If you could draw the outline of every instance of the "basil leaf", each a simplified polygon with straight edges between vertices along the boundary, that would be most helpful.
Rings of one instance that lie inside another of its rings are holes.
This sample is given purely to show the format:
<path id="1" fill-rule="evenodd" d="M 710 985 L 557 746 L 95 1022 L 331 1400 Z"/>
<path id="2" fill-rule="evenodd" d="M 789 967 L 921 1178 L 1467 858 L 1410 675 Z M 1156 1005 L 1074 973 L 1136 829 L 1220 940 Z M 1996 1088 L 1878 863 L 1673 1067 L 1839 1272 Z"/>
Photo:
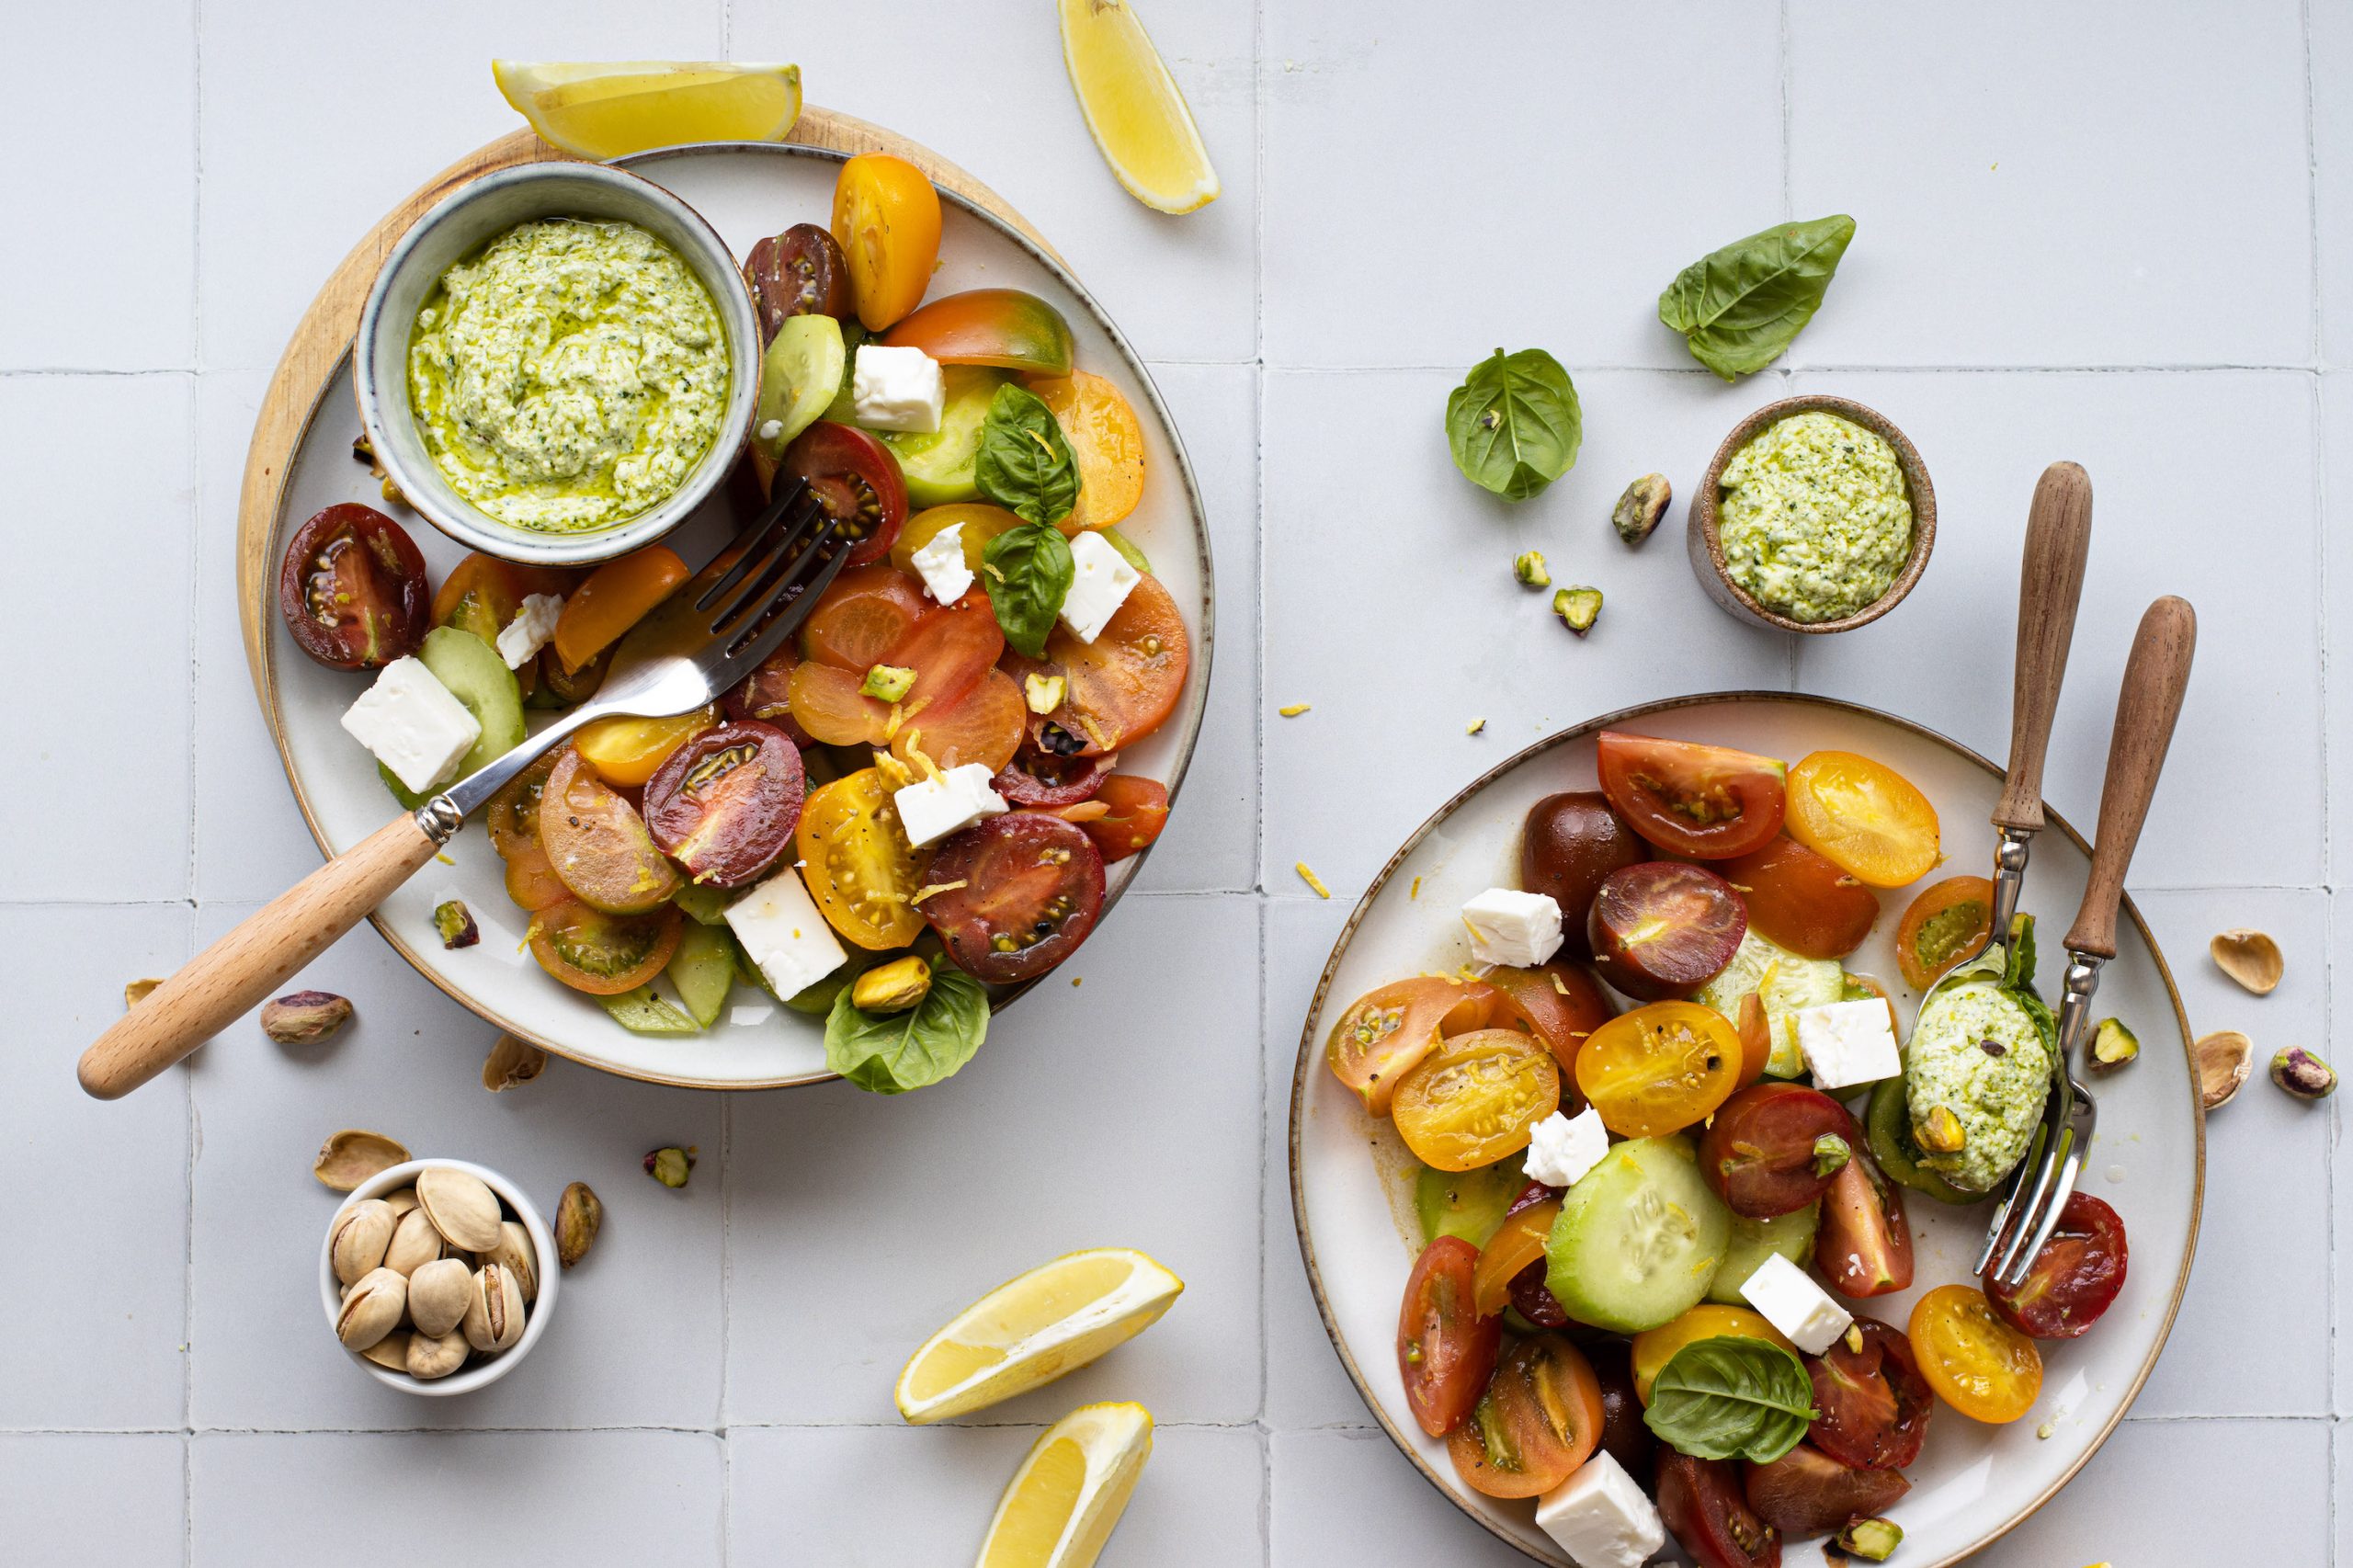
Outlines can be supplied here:
<path id="1" fill-rule="evenodd" d="M 1721 1335 L 1694 1342 L 1678 1350 L 1653 1381 L 1651 1402 L 1643 1418 L 1656 1437 L 1685 1454 L 1709 1460 L 1742 1457 L 1760 1465 L 1784 1456 L 1802 1439 L 1814 1415 L 1811 1377 L 1796 1354 L 1768 1341 Z"/>
<path id="2" fill-rule="evenodd" d="M 1692 355 L 1726 381 L 1764 368 L 1784 352 L 1818 309 L 1856 226 L 1850 216 L 1836 215 L 1814 221 L 1782 224 L 1728 244 L 1686 267 L 1659 297 L 1658 314 L 1663 324 L 1685 335 Z"/>
<path id="3" fill-rule="evenodd" d="M 1076 506 L 1081 483 L 1076 462 L 1051 411 L 1039 397 L 1017 383 L 1007 382 L 995 392 L 984 419 L 975 462 L 975 482 L 983 495 L 1031 523 L 1051 526 L 1068 517 Z"/>
<path id="4" fill-rule="evenodd" d="M 934 957 L 932 984 L 923 1002 L 908 1012 L 873 1016 L 856 1007 L 847 985 L 836 997 L 826 1023 L 824 1041 L 828 1067 L 858 1087 L 881 1094 L 896 1094 L 926 1086 L 951 1076 L 971 1059 L 985 1039 L 989 1019 L 988 1000 L 980 983 L 941 957 Z"/>
<path id="5" fill-rule="evenodd" d="M 2028 1013 L 2055 1061 L 2057 1054 L 2057 1030 L 2055 1017 L 2034 986 L 2036 961 L 2034 917 L 2022 913 L 2014 916 L 2006 966 L 1998 988 L 2012 997 Z"/>
<path id="6" fill-rule="evenodd" d="M 1581 411 L 1571 379 L 1556 359 L 1543 349 L 1527 349 L 1506 356 L 1501 348 L 1473 369 L 1448 399 L 1446 420 L 1449 444 L 1458 468 L 1473 483 L 1514 501 L 1533 496 L 1574 466 L 1582 439 Z"/>
<path id="7" fill-rule="evenodd" d="M 597 998 L 617 1023 L 632 1033 L 661 1036 L 692 1035 L 700 1032 L 702 1027 L 690 1016 L 653 991 L 650 985 L 642 985 L 628 992 Z"/>
<path id="8" fill-rule="evenodd" d="M 1029 658 L 1039 658 L 1074 580 L 1075 565 L 1067 540 L 1051 524 L 1032 522 L 1010 528 L 989 540 L 983 553 L 988 599 L 1008 643 Z"/>

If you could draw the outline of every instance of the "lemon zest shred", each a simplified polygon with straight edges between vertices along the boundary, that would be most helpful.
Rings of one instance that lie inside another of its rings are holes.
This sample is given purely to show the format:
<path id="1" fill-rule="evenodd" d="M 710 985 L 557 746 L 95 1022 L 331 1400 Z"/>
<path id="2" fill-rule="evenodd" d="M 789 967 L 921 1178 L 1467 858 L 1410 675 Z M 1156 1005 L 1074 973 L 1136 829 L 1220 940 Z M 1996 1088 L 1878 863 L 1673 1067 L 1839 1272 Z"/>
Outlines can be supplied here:
<path id="1" fill-rule="evenodd" d="M 1327 886 L 1302 859 L 1295 863 L 1294 870 L 1320 898 L 1328 900 L 1332 895 Z"/>

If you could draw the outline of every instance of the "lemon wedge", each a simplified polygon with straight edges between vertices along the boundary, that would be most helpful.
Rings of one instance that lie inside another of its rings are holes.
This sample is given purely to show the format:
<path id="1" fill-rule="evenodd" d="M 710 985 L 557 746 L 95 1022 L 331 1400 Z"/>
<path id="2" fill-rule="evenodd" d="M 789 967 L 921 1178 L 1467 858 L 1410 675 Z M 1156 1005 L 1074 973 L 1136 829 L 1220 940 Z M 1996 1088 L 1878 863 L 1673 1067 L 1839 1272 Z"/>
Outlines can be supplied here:
<path id="1" fill-rule="evenodd" d="M 1183 95 L 1126 0 L 1058 0 L 1065 65 L 1088 128 L 1119 182 L 1145 205 L 1171 215 L 1192 212 L 1217 199 L 1222 187 Z"/>
<path id="2" fill-rule="evenodd" d="M 975 1568 L 1090 1568 L 1120 1519 L 1152 1449 L 1153 1419 L 1141 1404 L 1121 1403 L 1083 1406 L 1048 1429 L 1017 1469 L 1002 1497 L 977 1560 Z"/>
<path id="3" fill-rule="evenodd" d="M 796 123 L 803 103 L 798 65 L 686 62 L 526 62 L 494 61 L 494 76 L 503 96 L 547 142 L 585 158 L 608 159 L 656 147 L 708 142 L 782 140 Z"/>
<path id="4" fill-rule="evenodd" d="M 1104 1247 L 1070 1254 L 1027 1272 L 978 1300 L 917 1349 L 902 1370 L 893 1393 L 898 1410 L 909 1424 L 923 1425 L 970 1413 L 1034 1389 L 1091 1362 L 1157 1321 L 1185 1288 L 1177 1277 L 1141 1251 Z"/>

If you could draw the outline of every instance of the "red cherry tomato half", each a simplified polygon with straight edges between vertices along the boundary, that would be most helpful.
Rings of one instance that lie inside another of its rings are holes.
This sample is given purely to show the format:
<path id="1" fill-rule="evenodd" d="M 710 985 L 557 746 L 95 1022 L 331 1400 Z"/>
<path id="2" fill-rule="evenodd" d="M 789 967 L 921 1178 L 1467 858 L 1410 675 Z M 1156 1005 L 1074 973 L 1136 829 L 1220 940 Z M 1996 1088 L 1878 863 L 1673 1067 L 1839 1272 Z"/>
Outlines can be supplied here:
<path id="1" fill-rule="evenodd" d="M 1071 820 L 1076 820 L 1097 846 L 1107 865 L 1132 857 L 1156 841 L 1165 824 L 1169 808 L 1166 788 L 1157 781 L 1134 775 L 1113 775 L 1107 780 L 1095 800 L 1064 811 Z"/>
<path id="2" fill-rule="evenodd" d="M 1573 1081 L 1576 1056 L 1590 1035 L 1615 1016 L 1616 1011 L 1598 982 L 1585 967 L 1555 960 L 1532 969 L 1500 967 L 1490 971 L 1485 978 L 1499 994 L 1489 1021 L 1491 1027 L 1517 1028 L 1536 1034 L 1544 1040 L 1563 1073 L 1563 1113 L 1574 1116 L 1585 1104 Z"/>
<path id="3" fill-rule="evenodd" d="M 1566 1480 L 1599 1444 L 1605 1415 L 1599 1385 L 1582 1352 L 1563 1335 L 1549 1333 L 1515 1341 L 1499 1358 L 1494 1375 L 1468 1421 L 1457 1426 L 1449 1440 L 1449 1457 L 1464 1483 L 1491 1497 L 1537 1497 Z"/>
<path id="4" fill-rule="evenodd" d="M 813 608 L 800 632 L 801 651 L 806 659 L 862 676 L 876 663 L 884 662 L 928 610 L 929 605 L 915 580 L 890 565 L 852 565 L 840 573 Z"/>
<path id="5" fill-rule="evenodd" d="M 1727 748 L 1605 731 L 1597 741 L 1597 771 L 1609 803 L 1648 841 L 1670 852 L 1707 860 L 1737 858 L 1762 847 L 1780 829 L 1784 816 L 1786 766 L 1779 760 Z"/>
<path id="6" fill-rule="evenodd" d="M 785 319 L 801 314 L 825 314 L 846 322 L 853 319 L 853 300 L 847 262 L 840 245 L 824 227 L 801 222 L 755 243 L 743 264 L 743 272 L 758 305 L 764 339 L 773 339 Z"/>
<path id="7" fill-rule="evenodd" d="M 280 614 L 298 646 L 315 662 L 337 669 L 377 669 L 417 650 L 428 627 L 430 602 L 425 560 L 407 533 L 392 519 L 366 506 L 338 503 L 317 513 L 297 530 L 282 561 L 278 592 Z"/>
<path id="8" fill-rule="evenodd" d="M 1996 1286 L 1989 1275 L 1982 1283 L 1995 1314 L 2024 1334 L 2038 1339 L 2068 1339 L 2084 1334 L 2111 1305 L 2126 1280 L 2129 1251 L 2123 1221 L 2109 1204 L 2086 1193 L 2075 1192 L 2062 1210 L 2059 1225 L 2032 1261 L 2026 1279 L 2017 1287 Z"/>
<path id="9" fill-rule="evenodd" d="M 779 727 L 800 747 L 814 743 L 791 714 L 789 697 L 790 676 L 801 657 L 790 643 L 780 647 L 722 697 L 722 709 L 731 720 L 757 721 Z"/>
<path id="10" fill-rule="evenodd" d="M 1015 676 L 1062 675 L 1066 681 L 1064 699 L 1051 714 L 1031 718 L 1033 747 L 1062 756 L 1100 756 L 1116 753 L 1156 729 L 1176 707 L 1189 670 L 1189 640 L 1174 597 L 1154 575 L 1143 575 L 1092 643 L 1083 643 L 1060 621 L 1050 635 L 1040 662 L 1012 655 L 1006 666 Z"/>
<path id="11" fill-rule="evenodd" d="M 694 737 L 671 754 L 649 779 L 644 791 L 644 817 L 655 842 L 698 881 L 722 888 L 741 887 L 758 878 L 792 842 L 805 791 L 805 775 L 799 750 L 779 728 L 755 721 L 727 722 Z"/>
<path id="12" fill-rule="evenodd" d="M 1059 756 L 1025 745 L 992 780 L 992 788 L 1014 805 L 1050 808 L 1066 807 L 1092 799 L 1112 774 L 1100 758 Z"/>
<path id="13" fill-rule="evenodd" d="M 1883 1322 L 1859 1314 L 1848 1335 L 1841 1335 L 1822 1356 L 1803 1358 L 1813 1380 L 1817 1415 L 1807 1438 L 1840 1464 L 1869 1469 L 1901 1469 L 1917 1459 L 1935 1402 L 1906 1335 Z"/>
<path id="14" fill-rule="evenodd" d="M 1699 1167 L 1704 1179 L 1736 1214 L 1754 1219 L 1768 1219 L 1795 1211 L 1818 1199 L 1834 1179 L 1836 1169 L 1863 1146 L 1862 1136 L 1846 1109 L 1829 1096 L 1791 1082 L 1758 1083 L 1736 1092 L 1717 1110 L 1699 1143 Z M 1824 1143 L 1836 1139 L 1846 1151 Z"/>
<path id="15" fill-rule="evenodd" d="M 1786 1536 L 1799 1538 L 1827 1533 L 1856 1518 L 1880 1516 L 1911 1490 L 1909 1481 L 1893 1470 L 1850 1468 L 1803 1442 L 1768 1465 L 1749 1465 L 1745 1483 L 1745 1498 L 1756 1516 Z"/>
<path id="16" fill-rule="evenodd" d="M 779 459 L 775 484 L 788 484 L 795 477 L 807 480 L 821 506 L 837 522 L 836 537 L 854 543 L 847 565 L 864 565 L 884 559 L 908 513 L 908 493 L 896 459 L 883 444 L 865 431 L 821 418 L 795 439 Z"/>
<path id="17" fill-rule="evenodd" d="M 1501 1317 L 1479 1317 L 1472 1306 L 1472 1274 L 1479 1251 L 1463 1237 L 1440 1236 L 1424 1252 L 1408 1278 L 1399 1322 L 1396 1349 L 1409 1407 L 1423 1429 L 1432 1437 L 1445 1437 L 1468 1416 L 1486 1386 L 1501 1347 Z"/>
<path id="18" fill-rule="evenodd" d="M 990 983 L 1008 984 L 1033 979 L 1051 969 L 1084 942 L 1100 913 L 1104 891 L 1103 861 L 1092 840 L 1078 827 L 1049 813 L 1026 810 L 987 819 L 942 841 L 923 877 L 928 884 L 964 884 L 932 895 L 921 904 L 922 915 L 942 939 L 952 960 L 976 978 Z"/>
<path id="19" fill-rule="evenodd" d="M 1881 912 L 1877 895 L 1870 886 L 1822 856 L 1783 835 L 1753 853 L 1722 863 L 1717 869 L 1740 892 L 1747 908 L 1751 926 L 1761 935 L 1803 957 L 1817 960 L 1844 959 L 1868 937 Z"/>
<path id="20" fill-rule="evenodd" d="M 1849 1161 L 1836 1172 L 1824 1193 L 1821 1223 L 1815 1239 L 1815 1264 L 1837 1292 L 1851 1298 L 1872 1297 L 1908 1289 L 1914 1277 L 1913 1245 L 1901 1191 L 1880 1173 L 1859 1142 Z"/>
<path id="21" fill-rule="evenodd" d="M 1663 1446 L 1656 1452 L 1655 1501 L 1668 1531 L 1701 1568 L 1779 1568 L 1780 1533 L 1752 1509 L 1743 1489 L 1739 1470 L 1732 1461 L 1699 1460 Z"/>
<path id="22" fill-rule="evenodd" d="M 1520 858 L 1522 889 L 1552 897 L 1561 908 L 1566 947 L 1574 955 L 1585 952 L 1586 916 L 1600 884 L 1611 872 L 1654 858 L 1641 838 L 1598 791 L 1553 794 L 1537 801 L 1525 819 Z"/>
<path id="23" fill-rule="evenodd" d="M 1612 872 L 1597 890 L 1587 919 L 1587 934 L 1596 969 L 1603 980 L 1627 994 L 1646 1002 L 1687 998 L 1729 965 L 1745 931 L 1748 918 L 1740 897 L 1722 878 L 1701 867 L 1680 862 L 1649 861 Z"/>

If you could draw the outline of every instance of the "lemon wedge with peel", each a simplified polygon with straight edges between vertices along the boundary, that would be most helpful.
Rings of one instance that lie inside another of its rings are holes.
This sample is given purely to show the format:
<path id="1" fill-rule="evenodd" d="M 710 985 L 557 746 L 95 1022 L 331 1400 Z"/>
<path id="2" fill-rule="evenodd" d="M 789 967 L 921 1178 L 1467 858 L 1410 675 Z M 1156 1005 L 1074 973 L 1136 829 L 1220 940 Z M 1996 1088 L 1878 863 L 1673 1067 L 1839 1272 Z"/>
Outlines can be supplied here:
<path id="1" fill-rule="evenodd" d="M 1090 1363 L 1157 1321 L 1185 1288 L 1181 1279 L 1142 1251 L 1104 1247 L 1070 1254 L 1025 1273 L 981 1298 L 920 1346 L 904 1367 L 893 1392 L 897 1409 L 908 1423 L 921 1426 L 970 1413 L 1034 1389 Z"/>
<path id="2" fill-rule="evenodd" d="M 585 158 L 607 159 L 661 146 L 710 142 L 780 140 L 791 131 L 803 107 L 798 65 L 688 62 L 493 62 L 494 78 L 503 96 L 547 142 Z"/>
<path id="3" fill-rule="evenodd" d="M 1183 95 L 1126 0 L 1058 0 L 1065 65 L 1088 128 L 1119 181 L 1144 205 L 1173 215 L 1192 212 L 1217 199 L 1222 187 Z"/>
<path id="4" fill-rule="evenodd" d="M 976 1568 L 1090 1568 L 1120 1519 L 1152 1449 L 1153 1419 L 1141 1404 L 1123 1403 L 1084 1406 L 1047 1429 L 1007 1484 L 976 1562 Z"/>

